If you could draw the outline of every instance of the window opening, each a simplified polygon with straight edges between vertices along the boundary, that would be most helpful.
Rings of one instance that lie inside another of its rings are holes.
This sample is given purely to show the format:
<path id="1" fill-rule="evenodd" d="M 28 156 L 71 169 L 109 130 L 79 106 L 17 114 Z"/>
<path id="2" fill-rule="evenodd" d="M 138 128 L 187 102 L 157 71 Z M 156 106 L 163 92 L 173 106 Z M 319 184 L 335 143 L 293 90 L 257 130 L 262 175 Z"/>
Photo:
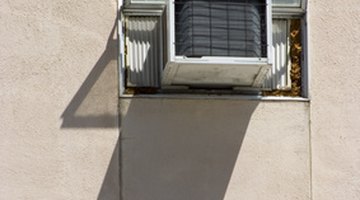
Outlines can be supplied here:
<path id="1" fill-rule="evenodd" d="M 295 97 L 297 96 L 301 96 L 302 92 L 302 70 L 304 63 L 302 63 L 303 49 L 302 39 L 301 20 L 299 19 L 289 19 L 290 24 L 289 37 L 289 48 L 290 48 L 288 61 L 291 63 L 290 70 L 291 87 L 286 90 L 282 90 L 278 89 L 271 91 L 264 91 L 264 96 L 291 96 Z"/>
<path id="2" fill-rule="evenodd" d="M 303 77 L 306 72 L 303 53 L 306 29 L 304 21 L 305 9 L 305 0 L 273 0 L 273 20 L 284 20 L 289 24 L 287 31 L 288 37 L 286 44 L 288 53 L 284 58 L 289 64 L 286 74 L 287 84 L 283 84 L 284 77 L 273 68 L 264 84 L 266 88 L 272 88 L 272 90 L 261 89 L 254 92 L 237 90 L 231 85 L 235 82 L 228 83 L 218 82 L 211 83 L 213 79 L 209 79 L 210 84 L 206 85 L 196 84 L 183 88 L 182 84 L 169 90 L 161 80 L 165 71 L 165 65 L 171 58 L 175 58 L 175 63 L 181 59 L 186 59 L 178 64 L 185 66 L 181 69 L 191 69 L 197 65 L 209 75 L 215 75 L 224 71 L 231 72 L 221 78 L 238 78 L 247 83 L 253 82 L 254 78 L 248 75 L 252 73 L 257 76 L 253 68 L 247 68 L 246 74 L 236 73 L 231 73 L 232 68 L 226 68 L 226 64 L 219 66 L 222 70 L 207 65 L 208 59 L 213 56 L 217 58 L 239 58 L 252 59 L 257 58 L 263 65 L 268 58 L 277 59 L 268 55 L 269 49 L 268 36 L 272 27 L 269 23 L 269 14 L 267 5 L 270 1 L 264 0 L 173 0 L 173 17 L 174 23 L 169 24 L 169 19 L 166 15 L 165 0 L 129 0 L 123 9 L 122 13 L 127 21 L 123 23 L 125 49 L 124 64 L 123 68 L 125 73 L 121 73 L 121 77 L 124 81 L 122 94 L 196 93 L 233 94 L 260 94 L 264 96 L 286 96 L 299 97 L 306 93 L 307 85 L 301 81 L 308 79 Z M 173 35 L 166 31 L 174 24 Z M 173 47 L 166 44 L 170 37 Z M 156 6 L 148 2 L 160 2 Z M 192 71 L 180 71 L 186 74 Z M 176 73 L 180 68 L 174 68 Z M 258 79 L 259 85 L 262 80 Z M 281 78 L 282 83 L 278 84 Z"/>

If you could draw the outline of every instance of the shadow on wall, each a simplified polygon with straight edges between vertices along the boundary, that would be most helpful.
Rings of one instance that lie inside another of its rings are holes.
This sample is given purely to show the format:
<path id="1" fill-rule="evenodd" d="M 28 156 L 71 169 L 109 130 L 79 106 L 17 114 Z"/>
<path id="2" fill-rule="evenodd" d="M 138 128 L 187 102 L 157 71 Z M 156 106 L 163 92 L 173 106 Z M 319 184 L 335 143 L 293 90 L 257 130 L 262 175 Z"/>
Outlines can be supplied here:
<path id="1" fill-rule="evenodd" d="M 63 122 L 60 128 L 72 128 L 76 129 L 97 128 L 119 128 L 118 99 L 118 72 L 117 68 L 118 46 L 118 42 L 116 36 L 116 24 L 117 20 L 115 20 L 114 26 L 113 26 L 106 45 L 106 48 L 77 92 L 61 116 Z M 117 141 L 117 145 L 115 147 L 102 184 L 98 196 L 98 200 L 117 200 L 120 198 L 119 177 L 119 141 Z"/>
<path id="2" fill-rule="evenodd" d="M 117 105 L 118 89 L 117 62 L 118 54 L 117 50 L 118 42 L 116 38 L 116 19 L 108 39 L 106 48 L 86 79 L 81 86 L 61 116 L 63 122 L 60 128 L 118 128 L 118 112 Z"/>
<path id="3" fill-rule="evenodd" d="M 125 200 L 196 200 L 202 199 L 211 200 L 220 200 L 224 198 L 236 160 L 238 156 L 252 113 L 256 109 L 258 102 L 254 101 L 193 100 L 145 99 L 134 99 L 130 100 L 122 99 L 121 104 L 122 112 L 121 127 L 122 131 L 120 141 L 115 148 L 100 190 L 98 196 L 98 200 L 104 200 L 119 199 L 119 148 L 121 148 L 122 181 L 122 195 Z M 114 25 L 110 34 L 105 50 L 78 91 L 62 114 L 63 122 L 60 128 L 119 128 L 117 103 L 118 87 L 117 82 L 117 41 L 114 37 L 116 25 Z"/>
<path id="4" fill-rule="evenodd" d="M 116 145 L 113 152 L 108 168 L 99 192 L 97 200 L 119 200 L 120 198 L 120 193 L 119 178 L 120 174 L 119 159 L 120 158 L 119 151 L 120 147 L 119 146 L 119 141 L 117 141 Z"/>
<path id="5" fill-rule="evenodd" d="M 122 100 L 120 104 L 123 112 L 122 121 L 121 146 L 122 161 L 122 197 L 127 200 L 197 200 L 201 199 L 212 200 L 222 200 L 225 195 L 235 163 L 237 158 L 252 114 L 259 102 L 253 101 L 232 101 L 214 100 L 210 101 L 204 100 L 132 99 L 134 100 Z"/>

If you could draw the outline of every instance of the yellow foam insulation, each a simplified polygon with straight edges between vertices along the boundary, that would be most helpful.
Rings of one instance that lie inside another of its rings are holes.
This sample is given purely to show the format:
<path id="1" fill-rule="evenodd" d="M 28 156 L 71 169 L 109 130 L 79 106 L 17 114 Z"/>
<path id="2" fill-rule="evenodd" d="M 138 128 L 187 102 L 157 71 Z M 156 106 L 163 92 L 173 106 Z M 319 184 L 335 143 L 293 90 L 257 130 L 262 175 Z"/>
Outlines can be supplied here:
<path id="1" fill-rule="evenodd" d="M 301 23 L 299 19 L 295 19 L 290 21 L 290 52 L 291 66 L 290 73 L 291 85 L 291 89 L 289 90 L 276 90 L 272 91 L 264 92 L 264 96 L 289 96 L 296 97 L 301 96 L 301 57 L 302 53 L 301 34 Z"/>

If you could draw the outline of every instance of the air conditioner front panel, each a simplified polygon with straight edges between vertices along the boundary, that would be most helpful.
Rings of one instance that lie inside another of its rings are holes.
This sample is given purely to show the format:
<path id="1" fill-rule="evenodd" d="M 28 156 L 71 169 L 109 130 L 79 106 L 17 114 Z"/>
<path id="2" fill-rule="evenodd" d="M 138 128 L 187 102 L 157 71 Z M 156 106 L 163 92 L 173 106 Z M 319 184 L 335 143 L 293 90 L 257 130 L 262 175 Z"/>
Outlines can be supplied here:
<path id="1" fill-rule="evenodd" d="M 164 77 L 162 83 L 164 85 L 174 85 L 211 87 L 240 87 L 263 88 L 263 83 L 267 73 L 270 68 L 268 65 L 250 65 L 228 64 L 204 64 L 182 63 L 172 63 L 167 66 L 164 73 Z"/>

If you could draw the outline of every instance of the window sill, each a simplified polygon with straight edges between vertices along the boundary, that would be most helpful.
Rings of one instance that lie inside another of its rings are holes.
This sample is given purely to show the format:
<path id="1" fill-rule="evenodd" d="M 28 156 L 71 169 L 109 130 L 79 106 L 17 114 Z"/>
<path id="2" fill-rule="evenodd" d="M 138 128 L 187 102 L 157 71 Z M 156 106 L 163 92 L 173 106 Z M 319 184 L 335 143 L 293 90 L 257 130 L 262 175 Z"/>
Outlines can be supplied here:
<path id="1" fill-rule="evenodd" d="M 207 100 L 248 100 L 269 101 L 282 101 L 303 102 L 310 102 L 310 98 L 298 97 L 293 97 L 269 96 L 247 95 L 226 95 L 206 94 L 124 94 L 119 96 L 121 97 L 119 98 L 124 99 L 138 98 L 141 99 L 197 99 L 202 100 L 200 99 Z"/>

